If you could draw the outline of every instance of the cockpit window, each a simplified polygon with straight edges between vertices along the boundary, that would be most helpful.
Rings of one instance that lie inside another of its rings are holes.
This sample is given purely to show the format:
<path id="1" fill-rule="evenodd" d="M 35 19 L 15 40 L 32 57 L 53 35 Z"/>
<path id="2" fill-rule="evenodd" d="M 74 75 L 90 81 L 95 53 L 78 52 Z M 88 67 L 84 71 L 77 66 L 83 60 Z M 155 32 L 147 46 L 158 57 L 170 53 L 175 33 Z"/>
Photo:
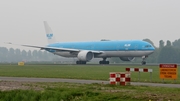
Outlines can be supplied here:
<path id="1" fill-rule="evenodd" d="M 153 47 L 151 45 L 147 45 L 144 47 L 148 48 L 149 47 Z"/>

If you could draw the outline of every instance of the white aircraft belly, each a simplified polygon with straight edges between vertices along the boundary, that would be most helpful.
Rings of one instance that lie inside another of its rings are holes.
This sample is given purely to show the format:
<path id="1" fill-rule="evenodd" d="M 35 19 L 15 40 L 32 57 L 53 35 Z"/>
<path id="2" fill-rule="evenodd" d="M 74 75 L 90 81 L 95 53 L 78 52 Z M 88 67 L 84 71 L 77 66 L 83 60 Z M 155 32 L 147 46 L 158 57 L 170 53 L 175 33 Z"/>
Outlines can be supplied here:
<path id="1" fill-rule="evenodd" d="M 153 53 L 153 51 L 104 51 L 104 53 L 96 56 L 99 57 L 139 57 L 147 55 L 151 55 L 149 54 Z"/>
<path id="2" fill-rule="evenodd" d="M 153 51 L 105 51 L 101 54 L 95 55 L 95 59 L 97 56 L 97 58 L 102 57 L 139 57 L 147 55 L 151 55 L 149 54 L 153 53 Z M 77 54 L 73 54 L 69 52 L 54 52 L 54 54 L 65 57 L 77 57 Z"/>

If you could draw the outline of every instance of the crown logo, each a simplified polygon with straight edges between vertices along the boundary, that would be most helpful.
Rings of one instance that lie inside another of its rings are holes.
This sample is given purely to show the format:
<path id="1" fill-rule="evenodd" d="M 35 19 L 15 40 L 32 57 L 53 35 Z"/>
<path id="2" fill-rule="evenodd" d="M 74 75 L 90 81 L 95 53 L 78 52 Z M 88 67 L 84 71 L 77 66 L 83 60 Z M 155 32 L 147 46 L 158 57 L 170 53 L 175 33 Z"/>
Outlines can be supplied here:
<path id="1" fill-rule="evenodd" d="M 48 39 L 52 39 L 53 35 L 52 33 L 50 34 L 46 34 L 46 36 Z"/>

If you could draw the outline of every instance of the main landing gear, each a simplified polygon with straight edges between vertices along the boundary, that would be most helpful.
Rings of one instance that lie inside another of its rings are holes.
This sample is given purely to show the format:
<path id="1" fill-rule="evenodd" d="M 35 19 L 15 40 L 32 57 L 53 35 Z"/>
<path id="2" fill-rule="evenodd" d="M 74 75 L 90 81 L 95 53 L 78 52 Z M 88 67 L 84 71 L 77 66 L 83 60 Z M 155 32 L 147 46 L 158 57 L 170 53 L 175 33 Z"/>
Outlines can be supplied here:
<path id="1" fill-rule="evenodd" d="M 86 64 L 86 61 L 76 61 L 76 64 Z"/>
<path id="2" fill-rule="evenodd" d="M 102 61 L 99 61 L 99 64 L 109 64 L 109 61 L 106 61 L 106 57 L 105 59 L 104 57 Z"/>
<path id="3" fill-rule="evenodd" d="M 142 56 L 142 60 L 143 59 L 141 63 L 143 64 L 141 65 L 146 65 L 146 58 L 149 56 Z"/>

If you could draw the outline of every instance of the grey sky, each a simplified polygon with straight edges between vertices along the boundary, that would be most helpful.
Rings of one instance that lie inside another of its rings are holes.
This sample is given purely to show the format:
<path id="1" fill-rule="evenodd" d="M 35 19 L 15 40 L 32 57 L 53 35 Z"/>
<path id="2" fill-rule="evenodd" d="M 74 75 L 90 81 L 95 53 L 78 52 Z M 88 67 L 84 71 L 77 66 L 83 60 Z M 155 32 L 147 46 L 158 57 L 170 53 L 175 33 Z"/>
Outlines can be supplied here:
<path id="1" fill-rule="evenodd" d="M 76 41 L 96 41 L 102 39 L 118 40 L 135 39 L 143 39 L 148 38 L 153 41 L 157 47 L 161 39 L 165 41 L 168 40 L 173 41 L 180 38 L 180 0 L 2 0 L 0 4 L 0 42 L 10 42 L 23 44 L 40 45 L 46 45 L 47 41 L 44 28 L 43 21 L 47 21 L 51 27 L 55 35 L 57 40 L 61 42 Z M 0 44 L 2 46 L 12 47 L 4 44 Z M 20 47 L 23 49 L 27 49 L 28 48 Z M 11 46 L 16 48 L 18 46 Z"/>

